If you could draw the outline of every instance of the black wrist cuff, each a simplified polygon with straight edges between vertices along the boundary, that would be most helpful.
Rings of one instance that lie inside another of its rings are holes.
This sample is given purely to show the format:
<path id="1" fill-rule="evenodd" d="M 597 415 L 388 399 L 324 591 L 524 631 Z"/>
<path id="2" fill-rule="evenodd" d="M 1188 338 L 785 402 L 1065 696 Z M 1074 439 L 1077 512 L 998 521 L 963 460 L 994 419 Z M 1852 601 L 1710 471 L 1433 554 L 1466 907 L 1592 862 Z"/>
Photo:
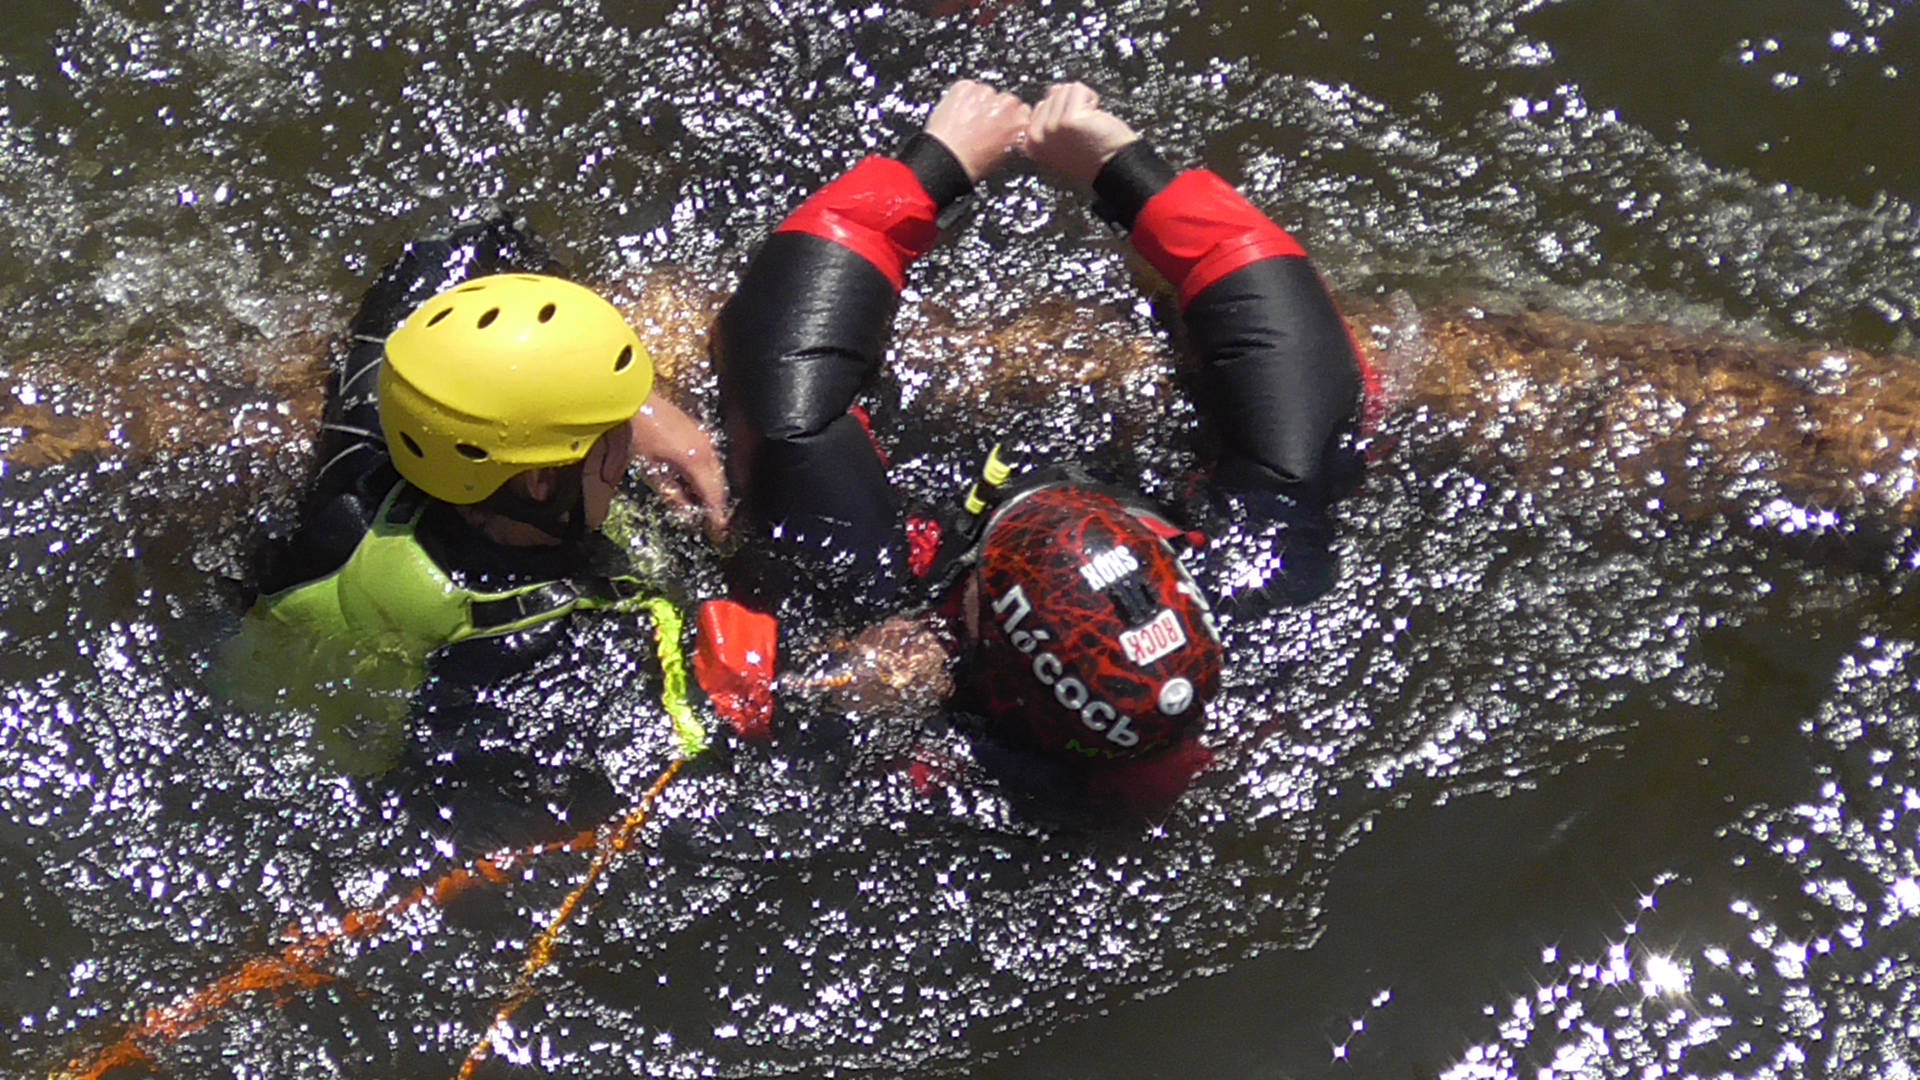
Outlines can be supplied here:
<path id="1" fill-rule="evenodd" d="M 909 138 L 896 155 L 896 159 L 908 167 L 933 199 L 942 211 L 972 193 L 974 185 L 958 158 L 936 137 L 922 130 Z"/>
<path id="2" fill-rule="evenodd" d="M 1093 181 L 1092 187 L 1097 199 L 1094 209 L 1098 215 L 1125 232 L 1131 231 L 1138 216 L 1148 202 L 1175 179 L 1177 173 L 1143 138 L 1123 148 L 1104 165 Z"/>

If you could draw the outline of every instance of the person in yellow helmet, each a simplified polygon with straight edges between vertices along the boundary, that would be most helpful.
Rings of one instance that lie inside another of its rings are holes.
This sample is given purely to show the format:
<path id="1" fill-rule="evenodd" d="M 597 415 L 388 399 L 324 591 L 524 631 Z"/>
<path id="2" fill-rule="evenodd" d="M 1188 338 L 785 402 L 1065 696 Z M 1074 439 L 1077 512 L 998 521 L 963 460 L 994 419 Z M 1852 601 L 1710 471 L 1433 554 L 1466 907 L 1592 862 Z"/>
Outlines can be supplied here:
<path id="1" fill-rule="evenodd" d="M 576 611 L 617 606 L 639 591 L 629 548 L 601 533 L 635 458 L 654 464 L 645 474 L 664 499 L 700 514 L 713 533 L 725 528 L 726 487 L 712 438 L 694 419 L 655 393 L 647 348 L 619 310 L 602 295 L 562 277 L 524 227 L 502 217 L 411 244 L 369 290 L 331 373 L 318 462 L 292 536 L 268 547 L 259 576 L 260 596 L 224 658 L 228 689 L 245 704 L 306 709 L 325 757 L 345 771 L 371 774 L 392 764 L 404 739 L 403 718 L 431 657 L 471 641 L 482 669 L 498 670 L 543 647 L 551 629 Z"/>

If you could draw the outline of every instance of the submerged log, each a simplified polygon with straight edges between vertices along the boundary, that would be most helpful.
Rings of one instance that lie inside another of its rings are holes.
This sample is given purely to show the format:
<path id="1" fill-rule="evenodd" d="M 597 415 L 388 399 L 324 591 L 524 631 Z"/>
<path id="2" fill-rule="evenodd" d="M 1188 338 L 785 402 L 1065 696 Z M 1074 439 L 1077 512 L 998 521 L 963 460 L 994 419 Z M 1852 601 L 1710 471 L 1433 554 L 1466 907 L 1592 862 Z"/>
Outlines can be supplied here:
<path id="1" fill-rule="evenodd" d="M 12 470 L 64 463 L 83 455 L 144 457 L 226 444 L 269 455 L 304 449 L 320 418 L 329 334 L 309 331 L 261 342 L 244 364 L 215 365 L 184 347 L 122 348 L 105 356 L 62 354 L 36 356 L 0 369 L 0 460 Z"/>
<path id="2" fill-rule="evenodd" d="M 1920 363 L 1910 357 L 1697 335 L 1657 326 L 1592 324 L 1549 313 L 1494 314 L 1461 304 L 1413 314 L 1403 305 L 1367 310 L 1361 319 L 1389 349 L 1400 429 L 1435 426 L 1442 445 L 1476 469 L 1497 469 L 1525 489 L 1608 486 L 1617 497 L 1663 508 L 1690 520 L 1719 519 L 1844 553 L 1856 565 L 1910 569 L 1911 539 L 1920 513 Z"/>
<path id="3" fill-rule="evenodd" d="M 1402 296 L 1390 301 L 1343 298 L 1356 339 L 1369 347 L 1388 384 L 1388 430 L 1422 454 L 1447 454 L 1527 488 L 1603 490 L 1695 520 L 1717 517 L 1771 533 L 1836 538 L 1869 563 L 1902 564 L 1920 517 L 1920 366 L 1910 357 L 1694 334 L 1657 326 L 1597 324 L 1546 312 L 1493 313 L 1464 303 L 1417 309 Z M 313 330 L 262 343 L 239 370 L 212 368 L 180 347 L 124 350 L 108 358 L 35 357 L 0 374 L 0 458 L 10 471 L 71 460 L 79 455 L 140 457 L 222 445 L 273 457 L 306 452 L 319 419 L 328 332 Z M 1177 363 L 1162 342 L 1141 337 L 1117 313 L 1053 302 L 998 324 L 961 324 L 934 310 L 902 333 L 904 353 L 943 357 L 926 400 L 930 409 L 960 411 L 981 400 L 1038 401 L 1066 381 L 1120 392 L 1142 380 L 1172 382 Z M 615 290 L 654 356 L 663 388 L 684 402 L 710 400 L 714 385 L 706 353 L 706 329 L 724 296 L 689 275 L 662 271 Z"/>

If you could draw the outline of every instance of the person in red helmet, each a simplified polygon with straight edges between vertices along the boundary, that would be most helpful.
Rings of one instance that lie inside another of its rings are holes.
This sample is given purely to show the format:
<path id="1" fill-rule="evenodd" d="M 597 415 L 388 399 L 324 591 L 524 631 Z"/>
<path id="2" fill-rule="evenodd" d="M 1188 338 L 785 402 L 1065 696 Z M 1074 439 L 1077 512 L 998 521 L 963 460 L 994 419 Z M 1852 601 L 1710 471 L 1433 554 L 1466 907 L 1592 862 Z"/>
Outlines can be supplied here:
<path id="1" fill-rule="evenodd" d="M 1377 385 L 1301 245 L 1211 171 L 1176 171 L 1082 84 L 1055 85 L 1035 107 L 974 81 L 955 83 L 896 156 L 872 156 L 810 198 L 765 243 L 716 321 L 712 340 L 745 552 L 732 569 L 733 596 L 703 609 L 696 670 L 721 712 L 746 734 L 764 733 L 777 705 L 778 617 L 895 618 L 860 638 L 868 654 L 918 654 L 904 669 L 937 678 L 944 670 L 898 613 L 950 621 L 957 705 L 982 719 L 985 742 L 1063 765 L 1050 776 L 1151 804 L 1180 789 L 1208 759 L 1196 741 L 1224 663 L 1215 620 L 1317 595 L 1332 582 L 1330 504 L 1356 484 Z M 1178 291 L 1187 335 L 1200 359 L 1197 401 L 1221 448 L 1185 506 L 1164 508 L 1073 463 L 1019 473 L 994 454 L 961 505 L 931 516 L 908 515 L 855 399 L 878 366 L 911 262 L 932 248 L 978 182 L 1020 153 L 1056 175 L 1092 187 L 1097 209 Z M 1252 557 L 1238 550 L 1231 572 L 1210 563 L 1204 531 L 1230 526 L 1271 546 Z"/>

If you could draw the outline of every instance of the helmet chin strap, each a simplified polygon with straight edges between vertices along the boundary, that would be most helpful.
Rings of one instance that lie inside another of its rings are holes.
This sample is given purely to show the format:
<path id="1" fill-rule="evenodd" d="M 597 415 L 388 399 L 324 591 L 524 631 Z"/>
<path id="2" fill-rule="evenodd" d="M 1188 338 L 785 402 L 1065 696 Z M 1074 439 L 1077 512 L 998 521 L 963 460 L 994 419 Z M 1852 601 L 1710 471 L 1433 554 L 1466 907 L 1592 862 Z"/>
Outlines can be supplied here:
<path id="1" fill-rule="evenodd" d="M 553 490 L 547 499 L 535 500 L 509 486 L 504 486 L 479 505 L 481 509 L 532 527 L 566 544 L 574 544 L 584 539 L 588 531 L 583 482 L 584 461 L 558 471 Z"/>

